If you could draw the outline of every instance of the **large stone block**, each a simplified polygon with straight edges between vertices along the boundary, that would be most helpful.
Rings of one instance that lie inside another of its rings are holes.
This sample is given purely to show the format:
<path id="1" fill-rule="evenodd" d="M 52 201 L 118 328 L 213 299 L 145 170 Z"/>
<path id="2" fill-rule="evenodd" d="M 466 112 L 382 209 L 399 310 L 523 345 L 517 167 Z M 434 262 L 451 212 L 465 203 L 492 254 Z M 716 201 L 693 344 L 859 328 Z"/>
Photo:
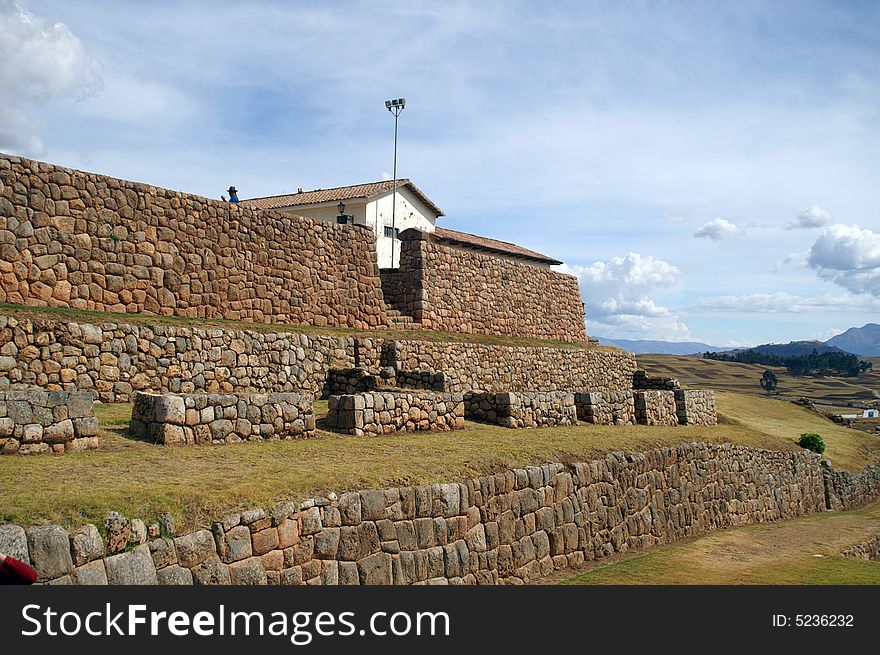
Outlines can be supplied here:
<path id="1" fill-rule="evenodd" d="M 81 566 L 87 563 L 100 558 L 104 555 L 104 547 L 103 540 L 96 526 L 90 524 L 81 528 L 72 534 L 70 538 L 72 555 L 73 561 L 76 566 Z"/>
<path id="2" fill-rule="evenodd" d="M 193 576 L 191 571 L 178 565 L 171 565 L 157 571 L 157 579 L 159 585 L 193 585 Z"/>
<path id="3" fill-rule="evenodd" d="M 30 565 L 30 560 L 28 548 L 27 536 L 24 529 L 18 525 L 8 524 L 0 525 L 0 552 Z"/>
<path id="4" fill-rule="evenodd" d="M 158 585 L 156 570 L 148 545 L 141 545 L 131 551 L 111 556 L 104 561 L 106 569 L 108 583 L 114 585 Z"/>
<path id="5" fill-rule="evenodd" d="M 70 551 L 70 542 L 68 532 L 61 527 L 54 524 L 47 526 L 35 526 L 26 529 L 28 548 L 32 565 L 37 572 L 39 581 L 45 581 L 60 577 L 69 573 L 74 567 Z"/>
<path id="6" fill-rule="evenodd" d="M 77 567 L 71 574 L 71 579 L 73 584 L 80 585 L 88 585 L 92 586 L 109 584 L 105 566 L 104 560 L 96 560 Z"/>
<path id="7" fill-rule="evenodd" d="M 392 557 L 389 553 L 380 552 L 366 557 L 358 561 L 357 563 L 361 584 L 370 585 L 388 585 L 392 584 Z"/>
<path id="8" fill-rule="evenodd" d="M 231 584 L 236 585 L 267 585 L 267 579 L 266 571 L 260 558 L 258 557 L 252 557 L 247 559 L 229 564 L 229 576 Z"/>
<path id="9" fill-rule="evenodd" d="M 213 535 L 207 530 L 200 530 L 192 534 L 174 538 L 174 544 L 180 565 L 191 569 L 216 555 L 216 547 Z"/>

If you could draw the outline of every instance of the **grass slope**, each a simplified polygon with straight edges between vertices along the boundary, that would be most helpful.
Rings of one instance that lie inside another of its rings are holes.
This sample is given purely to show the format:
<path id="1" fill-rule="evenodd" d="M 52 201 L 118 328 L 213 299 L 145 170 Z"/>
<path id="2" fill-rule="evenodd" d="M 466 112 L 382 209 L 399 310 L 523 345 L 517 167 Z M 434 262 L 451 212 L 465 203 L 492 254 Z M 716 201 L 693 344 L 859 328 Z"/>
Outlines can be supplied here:
<path id="1" fill-rule="evenodd" d="M 457 480 L 506 468 L 550 461 L 582 461 L 616 450 L 638 451 L 690 441 L 733 442 L 756 447 L 796 450 L 795 440 L 802 431 L 821 432 L 828 447 L 826 454 L 836 466 L 854 470 L 880 458 L 880 440 L 860 432 L 841 428 L 793 404 L 721 392 L 717 397 L 722 423 L 716 427 L 580 426 L 521 430 L 471 423 L 463 431 L 359 438 L 319 432 L 321 438 L 310 440 L 247 443 L 204 447 L 164 447 L 124 437 L 131 405 L 98 405 L 102 429 L 102 450 L 51 457 L 0 457 L 0 520 L 29 524 L 47 520 L 74 527 L 90 521 L 100 524 L 110 509 L 150 521 L 160 511 L 171 511 L 181 525 L 193 527 L 234 509 L 267 505 L 285 498 L 302 498 L 327 492 Z M 316 404 L 319 413 L 326 413 L 326 402 Z"/>
<path id="2" fill-rule="evenodd" d="M 880 502 L 862 509 L 843 513 L 828 513 L 780 522 L 719 531 L 674 544 L 624 556 L 612 562 L 593 566 L 587 571 L 561 580 L 566 584 L 880 584 L 880 562 L 843 558 L 839 551 L 880 533 Z"/>

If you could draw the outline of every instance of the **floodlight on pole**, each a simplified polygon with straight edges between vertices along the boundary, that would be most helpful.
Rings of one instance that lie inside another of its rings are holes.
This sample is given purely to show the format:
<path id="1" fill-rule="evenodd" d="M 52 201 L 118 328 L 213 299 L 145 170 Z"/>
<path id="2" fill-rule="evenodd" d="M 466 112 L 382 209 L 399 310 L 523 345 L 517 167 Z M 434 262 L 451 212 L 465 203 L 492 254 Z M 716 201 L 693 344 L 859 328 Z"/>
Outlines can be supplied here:
<path id="1" fill-rule="evenodd" d="M 394 148 L 393 171 L 392 217 L 392 233 L 391 256 L 391 267 L 394 268 L 394 258 L 396 234 L 396 215 L 397 161 L 397 149 L 398 119 L 400 114 L 405 107 L 405 98 L 398 98 L 385 101 L 385 107 L 395 116 L 394 131 Z"/>

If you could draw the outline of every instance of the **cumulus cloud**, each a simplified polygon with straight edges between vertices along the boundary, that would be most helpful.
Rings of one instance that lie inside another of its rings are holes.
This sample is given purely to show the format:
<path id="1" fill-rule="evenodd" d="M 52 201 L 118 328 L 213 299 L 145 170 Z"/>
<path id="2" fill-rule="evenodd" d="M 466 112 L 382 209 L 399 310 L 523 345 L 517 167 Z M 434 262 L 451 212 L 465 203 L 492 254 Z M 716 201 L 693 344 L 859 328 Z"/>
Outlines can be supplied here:
<path id="1" fill-rule="evenodd" d="M 832 222 L 833 218 L 831 213 L 815 205 L 811 205 L 797 215 L 795 221 L 791 222 L 786 225 L 786 229 L 808 229 L 819 228 L 828 225 Z"/>
<path id="2" fill-rule="evenodd" d="M 702 298 L 695 303 L 697 308 L 744 313 L 804 313 L 836 310 L 861 311 L 869 312 L 880 311 L 880 302 L 871 298 L 854 296 L 850 294 L 830 294 L 814 297 L 806 297 L 783 292 L 755 293 L 739 295 L 726 295 Z"/>
<path id="3" fill-rule="evenodd" d="M 716 241 L 745 234 L 743 230 L 735 224 L 723 218 L 716 218 L 702 225 L 694 234 L 695 238 L 709 238 Z"/>
<path id="4" fill-rule="evenodd" d="M 31 14 L 18 0 L 0 0 L 0 60 L 3 64 L 0 68 L 0 149 L 35 155 L 41 154 L 42 146 L 33 123 L 28 116 L 28 110 L 34 103 L 63 98 L 82 99 L 102 89 L 101 65 L 88 54 L 83 44 L 66 25 Z"/>
<path id="5" fill-rule="evenodd" d="M 578 277 L 584 298 L 589 329 L 591 333 L 603 333 L 607 336 L 665 339 L 685 339 L 689 337 L 689 331 L 674 312 L 656 303 L 650 295 L 658 290 L 671 287 L 680 279 L 680 270 L 668 262 L 631 252 L 624 257 L 615 257 L 607 262 L 599 261 L 589 266 L 561 266 L 560 270 Z"/>
<path id="6" fill-rule="evenodd" d="M 836 224 L 825 229 L 807 253 L 807 262 L 820 278 L 830 281 L 856 294 L 866 293 L 880 297 L 880 235 L 867 228 L 863 229 L 856 225 L 851 226 Z"/>

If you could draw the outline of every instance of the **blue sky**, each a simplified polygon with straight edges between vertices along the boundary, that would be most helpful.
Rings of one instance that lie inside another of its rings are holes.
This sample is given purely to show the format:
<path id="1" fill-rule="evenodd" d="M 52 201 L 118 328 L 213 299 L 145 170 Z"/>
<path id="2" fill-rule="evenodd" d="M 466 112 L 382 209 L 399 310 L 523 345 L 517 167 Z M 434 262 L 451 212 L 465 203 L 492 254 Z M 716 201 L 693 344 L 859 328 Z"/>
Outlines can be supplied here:
<path id="1" fill-rule="evenodd" d="M 880 317 L 880 4 L 837 2 L 442 2 L 74 2 L 0 0 L 0 123 L 0 151 L 215 197 L 235 183 L 242 198 L 380 179 L 391 171 L 393 120 L 382 104 L 386 98 L 405 96 L 408 104 L 400 120 L 399 175 L 412 178 L 448 215 L 440 224 L 523 244 L 566 261 L 566 270 L 580 277 L 591 335 L 701 341 L 723 345 L 824 337 Z"/>

